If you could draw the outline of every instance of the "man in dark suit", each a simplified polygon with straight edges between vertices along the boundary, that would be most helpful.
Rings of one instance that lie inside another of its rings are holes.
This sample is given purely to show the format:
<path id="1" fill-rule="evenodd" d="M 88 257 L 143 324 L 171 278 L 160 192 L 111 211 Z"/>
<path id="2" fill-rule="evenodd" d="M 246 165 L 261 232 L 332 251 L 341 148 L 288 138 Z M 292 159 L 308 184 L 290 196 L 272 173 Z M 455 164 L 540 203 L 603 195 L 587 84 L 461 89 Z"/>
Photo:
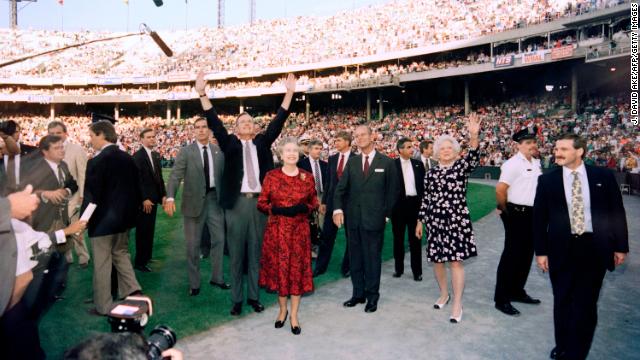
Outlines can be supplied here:
<path id="1" fill-rule="evenodd" d="M 166 197 L 165 185 L 162 176 L 162 169 L 160 163 L 160 155 L 153 150 L 156 146 L 156 135 L 154 130 L 148 128 L 141 131 L 140 136 L 142 147 L 132 156 L 139 171 L 140 192 L 143 200 L 136 228 L 136 253 L 135 257 L 134 268 L 143 272 L 149 272 L 152 270 L 148 267 L 148 263 L 151 259 L 157 210 L 157 204 L 164 204 Z"/>
<path id="2" fill-rule="evenodd" d="M 26 186 L 25 177 L 29 174 L 32 162 L 31 160 L 40 155 L 36 147 L 26 144 L 20 142 L 20 126 L 13 120 L 2 122 L 2 127 L 1 131 L 6 135 L 11 136 L 11 143 L 17 147 L 17 151 L 13 153 L 4 153 L 1 161 L 0 166 L 4 172 L 3 177 L 3 183 L 2 190 L 4 195 L 23 189 Z"/>
<path id="3" fill-rule="evenodd" d="M 93 288 L 95 309 L 90 310 L 91 314 L 107 314 L 113 304 L 111 293 L 111 268 L 115 265 L 120 297 L 140 293 L 141 288 L 135 277 L 128 249 L 129 230 L 135 226 L 141 202 L 140 187 L 138 176 L 138 170 L 132 157 L 116 146 L 117 136 L 113 123 L 102 120 L 91 125 L 89 132 L 92 147 L 98 152 L 88 163 L 82 208 L 83 212 L 91 202 L 97 206 L 88 224 L 88 233 L 91 240 L 94 262 Z"/>
<path id="4" fill-rule="evenodd" d="M 393 248 L 395 263 L 395 271 L 393 276 L 397 278 L 401 277 L 404 271 L 404 263 L 405 249 L 404 244 L 405 232 L 408 232 L 408 238 L 411 261 L 411 267 L 413 275 L 415 281 L 422 281 L 421 243 L 421 239 L 415 236 L 415 232 L 422 196 L 424 192 L 424 185 L 425 169 L 421 162 L 411 158 L 414 148 L 411 140 L 407 138 L 400 138 L 397 143 L 396 147 L 400 157 L 394 160 L 397 169 L 399 190 L 400 195 L 393 212 L 391 219 L 394 239 Z"/>
<path id="5" fill-rule="evenodd" d="M 398 177 L 393 160 L 382 154 L 375 151 L 374 142 L 375 136 L 369 127 L 362 125 L 357 127 L 354 133 L 356 141 L 361 153 L 349 161 L 335 190 L 333 218 L 335 224 L 339 227 L 344 224 L 345 213 L 349 220 L 346 224 L 348 234 L 350 261 L 350 269 L 353 288 L 352 297 L 344 303 L 344 307 L 353 307 L 366 301 L 365 312 L 376 312 L 379 298 L 379 290 L 381 270 L 381 256 L 386 218 L 391 217 L 392 211 L 398 196 Z M 348 194 L 348 203 L 343 203 L 344 199 Z"/>
<path id="6" fill-rule="evenodd" d="M 583 159 L 586 154 L 586 141 L 576 134 L 565 134 L 556 141 L 554 152 L 558 167 L 539 177 L 533 209 L 534 241 L 537 265 L 544 271 L 549 271 L 554 297 L 554 324 L 556 345 L 551 354 L 552 359 L 585 359 L 589 351 L 597 322 L 597 301 L 606 270 L 613 271 L 615 267 L 623 263 L 629 250 L 626 217 L 621 195 L 613 173 L 606 169 L 585 165 Z"/>
<path id="7" fill-rule="evenodd" d="M 345 131 L 337 132 L 334 144 L 338 152 L 328 158 L 327 187 L 323 194 L 320 209 L 330 216 L 325 216 L 322 231 L 320 235 L 320 242 L 318 254 L 315 264 L 313 275 L 318 276 L 326 272 L 330 261 L 338 229 L 334 223 L 331 215 L 334 209 L 334 205 L 333 198 L 337 184 L 343 173 L 347 163 L 355 154 L 351 152 L 351 135 Z M 346 244 L 341 267 L 341 272 L 345 278 L 349 276 L 349 266 L 348 243 Z M 345 198 L 343 204 L 347 203 L 349 199 Z M 345 217 L 345 224 L 347 220 Z"/>
<path id="8" fill-rule="evenodd" d="M 297 165 L 300 168 L 311 173 L 314 178 L 317 197 L 320 204 L 321 204 L 323 195 L 327 188 L 328 180 L 328 167 L 327 162 L 320 159 L 320 156 L 323 148 L 323 144 L 320 140 L 312 139 L 308 143 L 308 156 L 300 160 Z M 317 210 L 310 214 L 311 226 L 311 236 L 313 246 L 318 246 L 319 235 L 323 226 L 326 210 L 326 206 L 322 206 Z"/>
<path id="9" fill-rule="evenodd" d="M 212 131 L 225 157 L 224 171 L 221 184 L 217 185 L 220 189 L 220 205 L 226 210 L 227 234 L 230 262 L 231 284 L 231 298 L 233 306 L 230 312 L 233 316 L 241 314 L 243 298 L 243 275 L 245 254 L 247 258 L 247 288 L 248 296 L 247 303 L 257 312 L 263 311 L 264 307 L 259 301 L 258 279 L 263 232 L 267 217 L 257 210 L 257 198 L 261 190 L 261 184 L 267 172 L 273 168 L 273 155 L 270 147 L 280 134 L 289 113 L 289 108 L 296 86 L 296 79 L 291 73 L 285 81 L 286 93 L 282 103 L 275 117 L 263 133 L 256 134 L 257 128 L 253 118 L 247 112 L 237 116 L 234 134 L 230 135 L 217 115 L 206 93 L 206 83 L 203 73 L 199 73 L 196 80 L 195 89 L 198 93 L 209 127 Z"/>
<path id="10" fill-rule="evenodd" d="M 425 140 L 420 142 L 419 146 L 420 152 L 419 160 L 422 162 L 426 172 L 438 164 L 438 161 L 432 158 L 433 154 L 433 141 L 429 140 Z"/>

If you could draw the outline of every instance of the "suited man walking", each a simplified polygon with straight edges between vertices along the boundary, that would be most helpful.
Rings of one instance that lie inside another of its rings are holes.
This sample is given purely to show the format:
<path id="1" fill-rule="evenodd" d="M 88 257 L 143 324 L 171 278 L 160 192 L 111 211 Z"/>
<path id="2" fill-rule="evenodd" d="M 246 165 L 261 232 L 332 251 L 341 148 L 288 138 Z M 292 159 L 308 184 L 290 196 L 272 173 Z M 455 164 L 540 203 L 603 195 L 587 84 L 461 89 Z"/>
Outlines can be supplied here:
<path id="1" fill-rule="evenodd" d="M 345 213 L 349 220 L 346 224 L 348 234 L 350 261 L 350 269 L 353 288 L 352 297 L 343 304 L 346 307 L 353 307 L 366 301 L 365 312 L 376 312 L 379 298 L 379 290 L 381 271 L 381 256 L 386 218 L 391 217 L 392 211 L 398 196 L 398 177 L 393 160 L 382 154 L 375 151 L 374 144 L 374 135 L 369 127 L 362 125 L 357 127 L 354 133 L 356 141 L 361 153 L 349 161 L 335 191 L 333 218 L 335 224 L 339 227 L 344 224 Z M 349 198 L 348 203 L 342 203 L 347 194 Z"/>
<path id="2" fill-rule="evenodd" d="M 141 199 L 138 175 L 138 170 L 132 157 L 116 146 L 117 136 L 113 124 L 108 121 L 102 120 L 90 125 L 89 133 L 92 147 L 100 153 L 88 161 L 82 211 L 91 203 L 97 205 L 88 225 L 88 232 L 92 246 L 94 262 L 93 287 L 95 309 L 89 310 L 91 314 L 107 315 L 113 304 L 111 293 L 111 271 L 113 265 L 116 270 L 120 297 L 140 293 L 141 288 L 135 276 L 128 248 L 129 230 L 135 226 Z"/>
<path id="3" fill-rule="evenodd" d="M 13 153 L 8 152 L 4 152 L 0 166 L 4 172 L 3 179 L 2 194 L 6 196 L 11 193 L 24 188 L 28 184 L 24 180 L 27 175 L 30 171 L 30 166 L 34 157 L 38 157 L 39 153 L 36 147 L 26 144 L 20 142 L 21 132 L 19 124 L 12 120 L 8 120 L 2 124 L 2 132 L 6 135 L 10 136 L 13 144 L 17 147 L 17 152 Z"/>
<path id="4" fill-rule="evenodd" d="M 224 176 L 221 180 L 221 206 L 226 210 L 227 236 L 230 259 L 231 285 L 231 298 L 233 305 L 230 313 L 235 316 L 241 314 L 243 298 L 243 274 L 245 254 L 248 262 L 247 290 L 248 294 L 247 303 L 257 312 L 263 311 L 264 307 L 259 301 L 258 277 L 263 233 L 267 217 L 257 210 L 257 198 L 261 190 L 261 184 L 267 172 L 273 168 L 273 155 L 270 147 L 280 134 L 289 113 L 289 108 L 296 86 L 296 78 L 290 73 L 285 82 L 286 93 L 282 103 L 275 117 L 263 133 L 256 134 L 257 129 L 253 119 L 247 112 L 237 116 L 234 134 L 230 135 L 217 115 L 206 93 L 206 82 L 201 72 L 196 79 L 195 89 L 198 93 L 208 124 L 225 156 Z"/>
<path id="5" fill-rule="evenodd" d="M 565 134 L 556 141 L 554 152 L 556 163 L 559 167 L 539 177 L 533 209 L 534 241 L 537 265 L 544 271 L 549 273 L 554 295 L 554 325 L 556 346 L 551 353 L 552 359 L 586 359 L 590 348 L 597 322 L 597 302 L 606 270 L 613 271 L 615 267 L 623 263 L 629 250 L 626 217 L 621 195 L 613 173 L 606 169 L 585 165 L 583 161 L 586 154 L 586 141 L 576 134 Z"/>
<path id="6" fill-rule="evenodd" d="M 438 165 L 438 161 L 432 158 L 433 154 L 433 141 L 429 140 L 421 141 L 419 147 L 420 149 L 420 154 L 419 158 L 423 165 L 426 172 L 435 166 Z"/>
<path id="7" fill-rule="evenodd" d="M 331 215 L 334 209 L 334 202 L 333 200 L 337 183 L 343 174 L 347 163 L 355 154 L 351 152 L 351 134 L 341 131 L 336 134 L 336 138 L 334 143 L 337 153 L 329 157 L 328 162 L 328 177 L 326 190 L 324 191 L 320 207 L 326 213 L 330 214 L 330 216 L 325 216 L 321 234 L 320 235 L 320 244 L 313 274 L 315 277 L 325 273 L 329 265 L 337 234 L 338 228 L 334 223 Z M 341 272 L 344 277 L 348 277 L 350 273 L 349 268 L 348 241 L 347 242 L 341 265 Z M 343 204 L 347 203 L 349 199 L 343 198 Z M 345 223 L 348 221 L 345 216 Z M 348 233 L 344 233 L 348 238 Z"/>
<path id="8" fill-rule="evenodd" d="M 184 180 L 184 186 L 181 211 L 184 217 L 184 230 L 187 249 L 187 256 L 190 291 L 190 296 L 197 296 L 200 291 L 200 276 L 199 267 L 200 245 L 203 229 L 206 224 L 209 231 L 211 244 L 210 250 L 212 271 L 210 281 L 211 285 L 226 290 L 230 287 L 223 279 L 224 225 L 224 211 L 220 205 L 221 187 L 224 165 L 224 157 L 218 146 L 209 143 L 209 130 L 206 119 L 198 118 L 194 123 L 195 142 L 182 148 L 178 154 L 169 181 L 165 210 L 169 216 L 173 216 L 175 209 L 175 198 L 180 182 Z"/>
<path id="9" fill-rule="evenodd" d="M 394 160 L 398 176 L 399 198 L 396 204 L 391 218 L 394 241 L 393 249 L 395 264 L 395 271 L 393 277 L 400 278 L 404 272 L 405 240 L 405 232 L 408 232 L 408 239 L 413 277 L 415 281 L 422 281 L 421 242 L 421 238 L 416 237 L 415 232 L 422 198 L 424 191 L 424 184 L 425 170 L 423 164 L 419 161 L 411 158 L 414 148 L 411 140 L 407 138 L 400 138 L 395 146 L 400 156 Z"/>
<path id="10" fill-rule="evenodd" d="M 154 130 L 148 128 L 141 130 L 140 137 L 142 147 L 134 153 L 133 158 L 139 171 L 140 191 L 143 200 L 136 228 L 136 252 L 134 264 L 134 269 L 144 272 L 151 272 L 147 262 L 151 261 L 157 210 L 157 204 L 164 204 L 166 197 L 166 192 L 164 182 L 162 176 L 162 169 L 160 163 L 160 155 L 153 150 L 156 146 L 156 135 Z"/>
<path id="11" fill-rule="evenodd" d="M 79 145 L 70 141 L 68 137 L 67 127 L 64 123 L 57 121 L 53 121 L 48 124 L 48 134 L 61 137 L 63 141 L 65 153 L 64 160 L 72 177 L 76 180 L 78 187 L 78 191 L 69 199 L 68 208 L 69 218 L 71 222 L 78 221 L 80 214 L 80 208 L 83 198 L 86 169 L 88 158 L 84 149 Z M 78 257 L 78 263 L 81 268 L 86 269 L 90 258 L 89 252 L 83 236 L 72 235 L 73 246 Z M 71 248 L 66 254 L 67 263 L 74 263 Z"/>

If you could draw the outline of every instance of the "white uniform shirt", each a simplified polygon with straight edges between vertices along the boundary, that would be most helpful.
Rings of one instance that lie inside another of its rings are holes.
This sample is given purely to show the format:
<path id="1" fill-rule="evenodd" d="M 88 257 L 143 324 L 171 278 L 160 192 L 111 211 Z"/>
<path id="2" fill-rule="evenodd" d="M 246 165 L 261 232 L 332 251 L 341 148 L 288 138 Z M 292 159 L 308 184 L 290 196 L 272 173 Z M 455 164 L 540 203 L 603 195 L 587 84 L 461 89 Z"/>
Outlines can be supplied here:
<path id="1" fill-rule="evenodd" d="M 540 160 L 533 158 L 529 162 L 521 152 L 518 153 L 505 162 L 501 167 L 501 173 L 499 181 L 508 185 L 507 196 L 507 201 L 514 204 L 526 206 L 533 206 L 536 192 L 538 177 L 542 174 Z"/>

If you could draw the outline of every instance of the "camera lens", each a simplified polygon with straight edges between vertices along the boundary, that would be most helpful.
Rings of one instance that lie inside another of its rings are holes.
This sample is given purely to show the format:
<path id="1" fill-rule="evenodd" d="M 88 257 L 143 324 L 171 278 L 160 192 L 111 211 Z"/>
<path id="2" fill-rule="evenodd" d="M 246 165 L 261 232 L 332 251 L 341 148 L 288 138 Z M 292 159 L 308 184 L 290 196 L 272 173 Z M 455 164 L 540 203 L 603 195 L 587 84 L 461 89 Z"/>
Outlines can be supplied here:
<path id="1" fill-rule="evenodd" d="M 174 331 L 169 327 L 164 325 L 157 326 L 151 331 L 147 341 L 149 347 L 148 356 L 149 359 L 162 359 L 161 353 L 166 350 L 171 348 L 175 345 L 176 341 L 176 335 Z"/>

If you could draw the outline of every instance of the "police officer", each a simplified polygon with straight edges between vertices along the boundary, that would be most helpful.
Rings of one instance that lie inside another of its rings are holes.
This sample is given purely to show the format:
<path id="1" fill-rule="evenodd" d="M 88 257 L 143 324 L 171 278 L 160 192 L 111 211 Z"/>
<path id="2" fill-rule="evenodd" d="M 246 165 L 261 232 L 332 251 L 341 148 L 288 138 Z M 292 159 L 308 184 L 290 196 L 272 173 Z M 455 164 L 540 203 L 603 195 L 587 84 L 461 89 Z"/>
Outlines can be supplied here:
<path id="1" fill-rule="evenodd" d="M 496 309 L 510 316 L 517 316 L 521 313 L 510 302 L 518 302 L 530 304 L 539 304 L 540 300 L 531 298 L 524 289 L 531 266 L 534 250 L 532 228 L 533 207 L 538 177 L 542 173 L 540 161 L 533 156 L 537 153 L 536 134 L 537 128 L 529 126 L 515 133 L 512 137 L 513 141 L 517 142 L 518 153 L 512 157 L 502 165 L 500 178 L 496 187 L 497 211 L 503 222 L 505 230 L 505 245 L 498 267 L 494 299 Z"/>

